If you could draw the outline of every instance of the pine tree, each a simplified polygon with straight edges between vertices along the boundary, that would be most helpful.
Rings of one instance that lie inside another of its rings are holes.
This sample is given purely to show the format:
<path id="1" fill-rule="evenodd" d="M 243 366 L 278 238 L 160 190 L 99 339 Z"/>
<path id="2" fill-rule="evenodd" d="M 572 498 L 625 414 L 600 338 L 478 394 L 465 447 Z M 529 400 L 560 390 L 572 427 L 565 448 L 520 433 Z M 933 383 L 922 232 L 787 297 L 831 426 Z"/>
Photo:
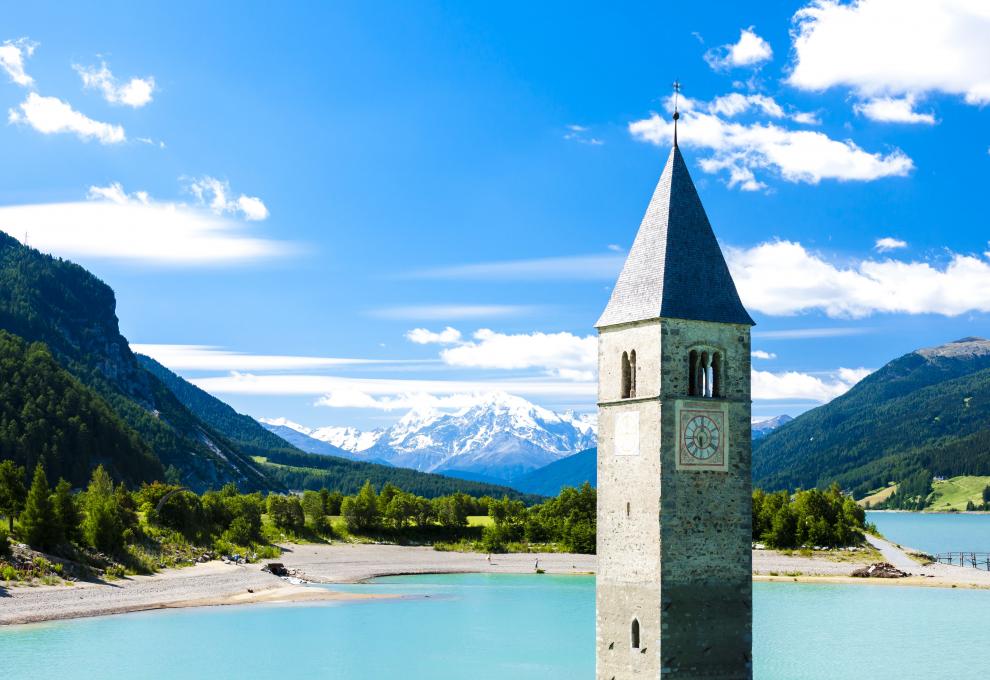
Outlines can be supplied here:
<path id="1" fill-rule="evenodd" d="M 15 517 L 20 513 L 23 508 L 27 493 L 24 483 L 25 475 L 25 467 L 16 465 L 12 460 L 5 460 L 0 463 L 0 513 L 8 518 L 9 531 L 13 533 L 13 525 Z"/>
<path id="2" fill-rule="evenodd" d="M 121 512 L 115 492 L 113 481 L 101 464 L 94 471 L 85 496 L 85 518 L 83 524 L 83 533 L 86 540 L 91 546 L 108 553 L 112 553 L 119 549 L 123 541 L 123 523 L 121 519 Z"/>
<path id="3" fill-rule="evenodd" d="M 60 477 L 52 497 L 52 501 L 54 512 L 64 541 L 78 541 L 80 537 L 81 519 L 78 507 L 72 494 L 70 482 Z"/>
<path id="4" fill-rule="evenodd" d="M 58 545 L 60 536 L 59 528 L 50 496 L 51 492 L 45 472 L 43 463 L 39 462 L 36 466 L 32 482 L 20 520 L 22 537 L 27 544 L 38 549 L 48 550 Z"/>

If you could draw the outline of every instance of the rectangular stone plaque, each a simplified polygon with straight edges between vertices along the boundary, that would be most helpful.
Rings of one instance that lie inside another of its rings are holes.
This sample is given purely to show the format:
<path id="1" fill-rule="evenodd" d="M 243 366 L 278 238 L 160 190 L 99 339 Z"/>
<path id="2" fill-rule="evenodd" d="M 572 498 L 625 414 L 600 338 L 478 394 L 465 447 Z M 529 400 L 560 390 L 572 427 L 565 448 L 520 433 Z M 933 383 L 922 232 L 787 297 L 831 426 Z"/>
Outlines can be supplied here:
<path id="1" fill-rule="evenodd" d="M 640 445 L 639 426 L 640 414 L 638 410 L 617 413 L 615 417 L 615 456 L 635 456 L 640 454 Z"/>

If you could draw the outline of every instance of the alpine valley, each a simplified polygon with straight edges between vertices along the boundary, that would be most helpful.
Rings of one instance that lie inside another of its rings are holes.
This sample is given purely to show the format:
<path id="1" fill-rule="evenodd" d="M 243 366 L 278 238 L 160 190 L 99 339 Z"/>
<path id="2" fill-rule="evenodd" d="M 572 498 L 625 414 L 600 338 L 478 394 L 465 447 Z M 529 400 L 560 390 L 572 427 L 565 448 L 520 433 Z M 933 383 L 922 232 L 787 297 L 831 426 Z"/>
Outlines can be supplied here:
<path id="1" fill-rule="evenodd" d="M 51 477 L 64 477 L 77 487 L 85 484 L 93 468 L 102 463 L 115 479 L 131 486 L 166 478 L 198 491 L 235 483 L 242 491 L 332 487 L 345 493 L 355 493 L 367 479 L 379 488 L 388 481 L 405 490 L 429 497 L 462 491 L 470 495 L 522 496 L 508 487 L 372 463 L 373 455 L 358 461 L 345 450 L 326 444 L 325 456 L 308 454 L 147 357 L 135 354 L 119 331 L 114 290 L 82 267 L 27 247 L 0 231 L 0 392 L 4 393 L 0 413 L 0 457 L 31 469 L 43 455 Z"/>
<path id="2" fill-rule="evenodd" d="M 533 404 L 523 398 L 501 392 L 477 395 L 471 402 L 454 412 L 446 412 L 432 408 L 413 408 L 390 427 L 368 432 L 347 428 L 329 427 L 310 429 L 280 418 L 263 421 L 267 428 L 308 452 L 334 454 L 333 449 L 344 449 L 350 458 L 382 462 L 395 466 L 489 482 L 510 483 L 533 471 L 596 445 L 596 425 L 592 415 L 578 416 L 570 412 L 558 413 Z"/>

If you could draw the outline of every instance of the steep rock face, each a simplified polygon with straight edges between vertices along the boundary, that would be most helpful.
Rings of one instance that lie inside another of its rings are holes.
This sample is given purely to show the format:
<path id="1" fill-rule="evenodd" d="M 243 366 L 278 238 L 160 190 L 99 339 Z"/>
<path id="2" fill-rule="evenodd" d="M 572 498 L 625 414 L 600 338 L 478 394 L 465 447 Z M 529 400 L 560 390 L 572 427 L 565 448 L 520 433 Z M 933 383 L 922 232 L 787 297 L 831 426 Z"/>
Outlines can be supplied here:
<path id="1" fill-rule="evenodd" d="M 979 338 L 966 338 L 935 347 L 916 350 L 894 360 L 867 377 L 843 395 L 825 405 L 802 414 L 792 422 L 754 443 L 753 466 L 754 484 L 770 489 L 821 486 L 835 481 L 858 492 L 881 487 L 924 469 L 935 475 L 990 474 L 990 364 L 990 341 Z"/>
<path id="2" fill-rule="evenodd" d="M 79 265 L 46 255 L 25 246 L 0 231 L 0 327 L 30 341 L 45 342 L 59 364 L 102 397 L 125 423 L 136 431 L 163 465 L 177 468 L 184 483 L 197 490 L 219 486 L 232 480 L 245 489 L 267 488 L 269 482 L 247 457 L 221 435 L 190 413 L 163 383 L 141 366 L 119 330 L 113 290 Z"/>
<path id="3" fill-rule="evenodd" d="M 448 413 L 430 408 L 411 410 L 390 428 L 370 432 L 341 428 L 306 429 L 308 437 L 322 436 L 348 446 L 356 459 L 384 461 L 394 466 L 432 472 L 445 472 L 459 476 L 507 481 L 527 472 L 596 445 L 596 428 L 592 418 L 558 413 L 535 405 L 520 397 L 502 393 L 493 393 L 478 396 L 474 401 L 455 413 Z"/>

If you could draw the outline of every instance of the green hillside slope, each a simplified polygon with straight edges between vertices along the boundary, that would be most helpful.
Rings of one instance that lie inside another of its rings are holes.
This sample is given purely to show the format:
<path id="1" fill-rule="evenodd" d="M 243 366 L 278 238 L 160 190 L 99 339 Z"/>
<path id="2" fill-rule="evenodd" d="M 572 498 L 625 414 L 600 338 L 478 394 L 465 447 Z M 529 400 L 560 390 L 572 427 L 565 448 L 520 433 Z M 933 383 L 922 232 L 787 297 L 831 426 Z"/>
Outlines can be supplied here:
<path id="1" fill-rule="evenodd" d="M 578 488 L 585 482 L 589 482 L 593 488 L 597 486 L 597 448 L 592 448 L 574 454 L 528 473 L 513 481 L 512 486 L 520 491 L 552 497 L 557 496 L 562 488 L 566 486 Z"/>
<path id="2" fill-rule="evenodd" d="M 821 487 L 834 481 L 860 495 L 885 486 L 888 482 L 929 476 L 990 475 L 990 342 L 977 338 L 967 338 L 938 347 L 920 350 L 898 358 L 864 379 L 846 394 L 821 407 L 808 412 L 754 444 L 753 463 L 754 485 L 768 489 Z"/>
<path id="3" fill-rule="evenodd" d="M 175 466 L 180 472 L 183 483 L 197 490 L 220 486 L 231 480 L 246 490 L 269 488 L 271 484 L 248 455 L 188 411 L 160 381 L 139 365 L 126 340 L 119 332 L 113 290 L 80 266 L 25 247 L 5 233 L 0 232 L 0 327 L 29 341 L 46 343 L 58 363 L 104 399 L 118 416 L 139 434 L 163 466 Z M 125 477 L 124 482 L 137 483 L 137 478 Z"/>
<path id="4" fill-rule="evenodd" d="M 31 471 L 40 458 L 44 458 L 49 478 L 64 477 L 76 486 L 85 485 L 92 469 L 101 463 L 118 479 L 149 481 L 163 476 L 163 470 L 159 461 L 133 430 L 118 417 L 101 397 L 58 365 L 47 348 L 41 343 L 28 344 L 18 337 L 0 329 L 0 458 L 13 460 Z"/>

